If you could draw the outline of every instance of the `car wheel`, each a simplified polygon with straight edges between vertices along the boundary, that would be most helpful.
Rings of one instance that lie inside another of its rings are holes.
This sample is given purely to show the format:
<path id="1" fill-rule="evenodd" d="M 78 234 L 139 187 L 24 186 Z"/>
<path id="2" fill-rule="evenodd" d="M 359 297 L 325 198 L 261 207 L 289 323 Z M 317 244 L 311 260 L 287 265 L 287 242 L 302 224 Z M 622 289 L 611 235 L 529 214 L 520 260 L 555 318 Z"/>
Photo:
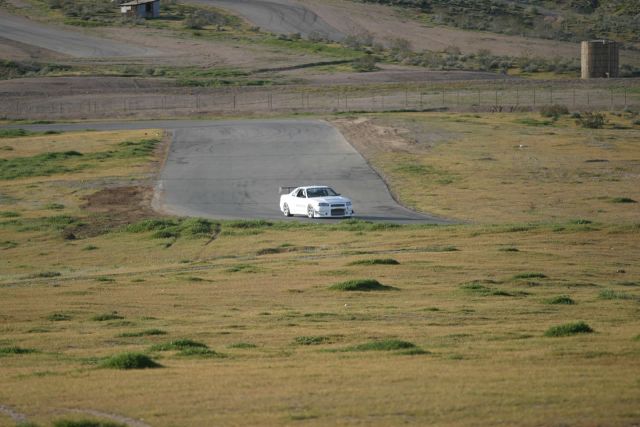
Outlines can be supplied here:
<path id="1" fill-rule="evenodd" d="M 307 216 L 310 218 L 314 218 L 314 210 L 312 205 L 309 205 L 307 211 Z"/>
<path id="2" fill-rule="evenodd" d="M 283 206 L 283 214 L 287 217 L 289 217 L 294 216 L 291 213 L 287 203 L 286 202 Z"/>

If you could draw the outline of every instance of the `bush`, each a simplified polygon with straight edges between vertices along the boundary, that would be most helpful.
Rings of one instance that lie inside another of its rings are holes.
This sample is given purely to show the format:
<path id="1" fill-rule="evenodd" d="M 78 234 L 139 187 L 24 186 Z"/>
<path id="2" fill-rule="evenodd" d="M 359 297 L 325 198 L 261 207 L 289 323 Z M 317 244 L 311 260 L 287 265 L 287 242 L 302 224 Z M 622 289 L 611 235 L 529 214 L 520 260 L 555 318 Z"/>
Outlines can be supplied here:
<path id="1" fill-rule="evenodd" d="M 553 105 L 544 106 L 540 109 L 540 113 L 543 117 L 552 118 L 556 120 L 561 116 L 570 114 L 568 108 L 563 105 L 555 104 Z"/>
<path id="2" fill-rule="evenodd" d="M 629 294 L 622 292 L 615 291 L 611 289 L 605 289 L 599 292 L 599 298 L 607 300 L 614 300 L 618 299 L 623 300 L 633 299 L 633 296 Z"/>
<path id="3" fill-rule="evenodd" d="M 352 280 L 339 283 L 333 285 L 328 288 L 332 290 L 349 291 L 381 291 L 394 290 L 398 289 L 391 286 L 384 285 L 373 279 L 361 279 L 357 280 Z"/>
<path id="4" fill-rule="evenodd" d="M 576 123 L 584 128 L 593 129 L 598 129 L 603 128 L 607 121 L 603 113 L 598 113 L 586 112 L 581 114 L 580 118 L 576 119 Z"/>
<path id="5" fill-rule="evenodd" d="M 401 340 L 393 339 L 385 339 L 387 340 L 374 341 L 346 348 L 344 351 L 387 351 L 410 350 L 415 350 L 420 348 L 414 344 L 410 342 Z"/>
<path id="6" fill-rule="evenodd" d="M 123 353 L 111 357 L 102 362 L 100 366 L 104 368 L 121 369 L 125 370 L 136 369 L 158 368 L 162 366 L 149 357 L 141 353 Z"/>
<path id="7" fill-rule="evenodd" d="M 330 338 L 326 336 L 299 336 L 294 339 L 295 343 L 301 345 L 317 345 L 322 344 L 327 342 L 331 339 Z"/>
<path id="8" fill-rule="evenodd" d="M 151 347 L 151 351 L 166 351 L 181 350 L 197 348 L 201 348 L 205 349 L 209 347 L 205 344 L 189 339 L 177 339 L 164 344 L 155 345 Z"/>
<path id="9" fill-rule="evenodd" d="M 576 322 L 552 327 L 547 330 L 544 335 L 548 337 L 559 337 L 575 335 L 575 334 L 590 333 L 594 332 L 590 326 L 584 322 Z"/>
<path id="10" fill-rule="evenodd" d="M 376 63 L 376 58 L 371 55 L 367 55 L 357 59 L 353 61 L 352 66 L 355 71 L 362 72 L 369 72 L 377 70 Z"/>
<path id="11" fill-rule="evenodd" d="M 385 258 L 383 259 L 369 259 L 357 260 L 350 263 L 347 265 L 396 265 L 400 264 L 397 260 L 390 258 Z"/>
<path id="12" fill-rule="evenodd" d="M 575 304 L 575 301 L 571 298 L 570 297 L 565 295 L 560 295 L 562 296 L 557 296 L 543 301 L 547 304 L 551 304 L 553 305 L 557 304 L 566 305 L 571 305 Z"/>
<path id="13" fill-rule="evenodd" d="M 114 311 L 114 312 L 96 315 L 91 318 L 91 320 L 96 321 L 100 321 L 119 320 L 124 319 L 124 316 L 118 315 L 116 311 Z"/>

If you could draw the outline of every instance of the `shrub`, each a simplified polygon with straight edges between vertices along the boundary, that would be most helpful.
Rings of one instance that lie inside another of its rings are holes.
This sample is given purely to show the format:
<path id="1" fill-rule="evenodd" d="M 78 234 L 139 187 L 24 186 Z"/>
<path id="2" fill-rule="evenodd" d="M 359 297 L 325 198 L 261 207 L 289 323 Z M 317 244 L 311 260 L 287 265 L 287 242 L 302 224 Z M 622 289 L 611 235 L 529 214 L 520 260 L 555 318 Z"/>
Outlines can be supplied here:
<path id="1" fill-rule="evenodd" d="M 366 55 L 356 59 L 352 62 L 352 66 L 355 71 L 362 72 L 369 72 L 377 70 L 376 63 L 376 58 L 371 55 Z"/>
<path id="2" fill-rule="evenodd" d="M 357 260 L 350 263 L 347 265 L 396 265 L 400 264 L 397 260 L 390 258 L 386 258 L 384 259 L 369 259 Z"/>
<path id="3" fill-rule="evenodd" d="M 558 296 L 551 298 L 545 300 L 544 303 L 548 304 L 557 305 L 555 304 L 567 305 L 571 305 L 575 304 L 575 301 L 571 298 L 570 297 L 565 295 L 560 295 L 562 296 Z"/>
<path id="4" fill-rule="evenodd" d="M 317 345 L 322 344 L 329 341 L 331 337 L 323 336 L 299 336 L 294 339 L 295 343 L 301 345 Z"/>
<path id="5" fill-rule="evenodd" d="M 34 349 L 24 348 L 16 346 L 13 346 L 9 347 L 0 347 L 0 355 L 19 354 L 28 354 L 34 353 L 38 352 Z"/>
<path id="6" fill-rule="evenodd" d="M 116 311 L 112 311 L 114 312 L 96 315 L 91 318 L 91 320 L 96 321 L 100 321 L 119 320 L 124 319 L 124 316 L 119 315 Z"/>
<path id="7" fill-rule="evenodd" d="M 67 321 L 72 319 L 72 316 L 68 314 L 56 312 L 57 313 L 53 313 L 48 316 L 47 317 L 48 320 L 53 321 Z"/>
<path id="8" fill-rule="evenodd" d="M 575 122 L 584 128 L 594 129 L 598 129 L 603 128 L 607 121 L 603 113 L 599 113 L 586 112 L 581 114 L 580 118 L 578 118 Z"/>
<path id="9" fill-rule="evenodd" d="M 541 273 L 525 272 L 527 273 L 522 273 L 514 275 L 513 278 L 515 280 L 524 279 L 543 278 L 547 278 L 546 274 Z"/>
<path id="10" fill-rule="evenodd" d="M 158 368 L 162 366 L 143 353 L 136 353 L 130 352 L 112 356 L 104 361 L 99 365 L 104 368 L 121 369 L 125 370 L 136 369 Z"/>
<path id="11" fill-rule="evenodd" d="M 622 292 L 615 291 L 611 289 L 605 289 L 599 292 L 599 298 L 607 300 L 614 300 L 618 299 L 623 300 L 633 299 L 633 296 L 629 294 Z"/>
<path id="12" fill-rule="evenodd" d="M 0 129 L 0 138 L 11 138 L 25 136 L 29 134 L 29 132 L 24 129 L 18 128 L 20 129 Z"/>
<path id="13" fill-rule="evenodd" d="M 191 357 L 216 358 L 222 358 L 226 356 L 208 348 L 195 347 L 191 347 L 180 350 L 178 356 Z"/>
<path id="14" fill-rule="evenodd" d="M 392 351 L 414 349 L 420 348 L 414 344 L 410 342 L 401 340 L 393 339 L 385 339 L 387 340 L 374 341 L 367 343 L 357 345 L 355 346 L 349 347 L 344 351 Z"/>
<path id="15" fill-rule="evenodd" d="M 154 336 L 161 335 L 166 335 L 167 333 L 166 331 L 158 329 L 148 329 L 148 330 L 137 332 L 135 332 L 123 333 L 118 336 L 120 337 L 126 338 L 131 337 Z"/>
<path id="16" fill-rule="evenodd" d="M 256 345 L 252 343 L 240 342 L 239 343 L 235 343 L 228 345 L 228 348 L 247 349 L 254 348 L 258 347 Z"/>
<path id="17" fill-rule="evenodd" d="M 556 120 L 561 116 L 570 114 L 568 108 L 563 105 L 555 104 L 553 105 L 549 105 L 541 107 L 540 113 L 543 117 L 552 118 Z"/>
<path id="18" fill-rule="evenodd" d="M 611 199 L 612 203 L 637 203 L 637 201 L 633 199 L 626 197 L 616 197 L 616 198 Z"/>
<path id="19" fill-rule="evenodd" d="M 56 271 L 43 271 L 45 272 L 36 273 L 28 277 L 33 278 L 50 278 L 57 277 L 61 276 L 61 273 Z"/>
<path id="20" fill-rule="evenodd" d="M 151 351 L 166 351 L 183 350 L 191 348 L 201 348 L 205 349 L 209 347 L 205 344 L 189 339 L 177 339 L 179 340 L 174 340 L 167 343 L 155 345 L 151 347 Z"/>
<path id="21" fill-rule="evenodd" d="M 552 327 L 547 330 L 544 335 L 548 337 L 558 337 L 569 336 L 577 334 L 586 333 L 590 333 L 594 332 L 590 326 L 584 322 L 577 322 L 575 323 L 569 323 L 557 326 Z"/>
<path id="22" fill-rule="evenodd" d="M 334 284 L 328 288 L 332 290 L 349 291 L 380 291 L 394 290 L 398 289 L 391 286 L 384 285 L 373 279 L 357 279 Z"/>

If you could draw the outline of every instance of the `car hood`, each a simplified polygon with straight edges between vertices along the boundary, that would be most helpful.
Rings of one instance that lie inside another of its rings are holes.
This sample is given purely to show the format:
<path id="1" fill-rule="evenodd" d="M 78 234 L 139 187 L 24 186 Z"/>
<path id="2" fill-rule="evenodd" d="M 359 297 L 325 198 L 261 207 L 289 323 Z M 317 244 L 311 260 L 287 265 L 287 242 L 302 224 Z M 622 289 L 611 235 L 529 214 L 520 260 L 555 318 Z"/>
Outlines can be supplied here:
<path id="1" fill-rule="evenodd" d="M 350 202 L 350 199 L 347 198 L 342 196 L 334 196 L 330 197 L 319 197 L 309 199 L 311 200 L 318 203 L 325 203 L 334 204 Z"/>

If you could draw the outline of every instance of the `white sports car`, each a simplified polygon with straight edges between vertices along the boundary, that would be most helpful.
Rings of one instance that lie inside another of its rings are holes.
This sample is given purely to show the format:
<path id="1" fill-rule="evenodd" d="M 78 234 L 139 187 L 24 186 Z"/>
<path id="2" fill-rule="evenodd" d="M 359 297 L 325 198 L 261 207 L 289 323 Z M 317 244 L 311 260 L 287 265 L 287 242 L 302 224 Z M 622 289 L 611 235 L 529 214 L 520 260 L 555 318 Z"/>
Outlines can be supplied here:
<path id="1" fill-rule="evenodd" d="M 283 190 L 291 192 L 280 195 L 280 209 L 285 216 L 289 217 L 295 215 L 306 215 L 310 218 L 319 217 L 324 217 L 328 218 L 332 217 L 349 218 L 354 214 L 351 200 L 335 192 L 332 188 L 325 186 L 305 186 L 303 187 L 281 187 L 281 193 Z"/>

